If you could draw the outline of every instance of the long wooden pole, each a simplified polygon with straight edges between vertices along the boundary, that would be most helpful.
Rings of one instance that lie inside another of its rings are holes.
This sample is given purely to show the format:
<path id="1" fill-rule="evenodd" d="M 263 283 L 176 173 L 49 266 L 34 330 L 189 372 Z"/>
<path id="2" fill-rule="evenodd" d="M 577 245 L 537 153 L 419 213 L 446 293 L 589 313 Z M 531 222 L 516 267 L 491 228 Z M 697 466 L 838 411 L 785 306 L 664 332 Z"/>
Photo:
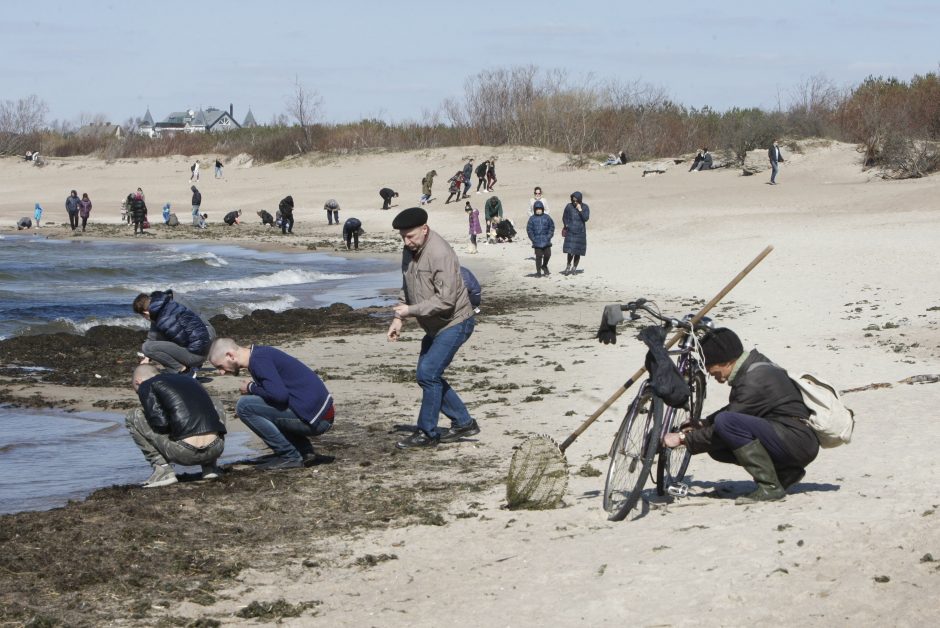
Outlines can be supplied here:
<path id="1" fill-rule="evenodd" d="M 646 373 L 645 367 L 641 367 L 606 401 L 571 434 L 559 447 L 562 453 L 599 417 L 629 388 Z M 697 323 L 752 270 L 773 250 L 773 246 L 769 245 L 740 272 L 693 317 L 692 324 Z M 685 334 L 685 330 L 680 330 L 672 336 L 665 346 L 668 349 L 678 342 Z"/>

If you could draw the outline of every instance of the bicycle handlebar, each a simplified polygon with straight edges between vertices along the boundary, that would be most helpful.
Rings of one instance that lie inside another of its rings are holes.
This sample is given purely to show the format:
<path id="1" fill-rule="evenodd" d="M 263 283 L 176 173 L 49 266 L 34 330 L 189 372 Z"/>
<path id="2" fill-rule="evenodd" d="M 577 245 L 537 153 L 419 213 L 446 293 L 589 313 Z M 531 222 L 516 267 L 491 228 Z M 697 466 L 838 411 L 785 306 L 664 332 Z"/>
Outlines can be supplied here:
<path id="1" fill-rule="evenodd" d="M 670 327 L 676 327 L 688 331 L 693 331 L 694 327 L 689 316 L 681 320 L 673 317 L 664 316 L 660 313 L 648 305 L 648 301 L 644 297 L 620 306 L 621 311 L 627 311 L 631 312 L 631 320 L 638 320 L 640 317 L 636 310 L 642 310 L 654 318 L 666 324 Z"/>

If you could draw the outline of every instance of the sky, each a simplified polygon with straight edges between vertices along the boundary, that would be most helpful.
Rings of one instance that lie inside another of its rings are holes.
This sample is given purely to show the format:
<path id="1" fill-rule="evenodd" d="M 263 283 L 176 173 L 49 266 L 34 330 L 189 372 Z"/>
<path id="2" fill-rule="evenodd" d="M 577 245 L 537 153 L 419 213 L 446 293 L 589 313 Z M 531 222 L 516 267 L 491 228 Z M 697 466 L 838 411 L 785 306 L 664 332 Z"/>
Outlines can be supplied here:
<path id="1" fill-rule="evenodd" d="M 233 105 L 235 119 L 240 123 L 250 107 L 260 124 L 286 113 L 296 83 L 322 97 L 322 120 L 331 123 L 376 118 L 391 122 L 427 119 L 449 97 L 462 103 L 467 81 L 476 81 L 493 69 L 532 65 L 544 70 L 563 69 L 573 81 L 644 83 L 662 89 L 674 101 L 693 108 L 786 107 L 798 85 L 821 74 L 838 87 L 854 86 L 870 75 L 908 79 L 940 69 L 940 1 L 874 2 L 831 0 L 667 2 L 526 0 L 478 3 L 352 0 L 181 2 L 7 0 L 0 17 L 0 100 L 16 100 L 35 94 L 50 107 L 47 119 L 74 122 L 97 114 L 116 124 L 143 115 L 148 108 L 157 122 L 173 111 Z"/>

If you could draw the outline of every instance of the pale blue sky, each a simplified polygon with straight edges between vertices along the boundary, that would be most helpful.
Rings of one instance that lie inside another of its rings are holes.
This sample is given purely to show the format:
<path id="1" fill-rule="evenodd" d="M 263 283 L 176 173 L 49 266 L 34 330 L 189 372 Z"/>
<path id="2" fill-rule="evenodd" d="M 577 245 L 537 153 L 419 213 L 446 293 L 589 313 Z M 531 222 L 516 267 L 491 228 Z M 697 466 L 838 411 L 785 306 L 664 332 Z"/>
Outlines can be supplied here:
<path id="1" fill-rule="evenodd" d="M 81 113 L 106 115 L 113 123 L 142 115 L 148 106 L 157 121 L 173 110 L 234 104 L 236 120 L 241 121 L 250 105 L 260 123 L 284 111 L 295 77 L 324 98 L 324 119 L 337 122 L 375 116 L 388 120 L 421 119 L 449 96 L 462 100 L 465 79 L 486 69 L 533 64 L 543 69 L 562 68 L 575 78 L 591 75 L 598 80 L 639 81 L 661 87 L 678 103 L 698 107 L 760 106 L 772 109 L 806 78 L 822 73 L 839 86 L 856 84 L 871 74 L 902 78 L 939 70 L 940 1 L 869 2 L 833 0 L 774 2 L 629 2 L 523 1 L 487 2 L 268 1 L 178 2 L 14 0 L 4 3 L 0 19 L 0 100 L 14 100 L 34 93 L 50 105 L 49 119 L 76 120 Z"/>

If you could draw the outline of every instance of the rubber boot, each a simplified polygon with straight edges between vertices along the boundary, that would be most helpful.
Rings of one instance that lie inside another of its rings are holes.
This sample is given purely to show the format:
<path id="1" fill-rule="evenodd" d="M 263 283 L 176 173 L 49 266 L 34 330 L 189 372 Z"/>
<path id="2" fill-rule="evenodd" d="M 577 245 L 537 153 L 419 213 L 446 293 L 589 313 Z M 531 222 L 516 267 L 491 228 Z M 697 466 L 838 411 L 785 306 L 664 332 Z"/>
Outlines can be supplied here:
<path id="1" fill-rule="evenodd" d="M 788 467 L 786 468 L 778 469 L 777 473 L 780 483 L 784 490 L 797 483 L 805 477 L 806 472 L 805 468 L 799 467 Z"/>
<path id="2" fill-rule="evenodd" d="M 736 499 L 736 505 L 746 505 L 760 502 L 781 500 L 787 495 L 779 480 L 772 459 L 759 440 L 756 439 L 732 452 L 738 462 L 754 479 L 757 484 L 757 490 L 749 494 Z"/>

